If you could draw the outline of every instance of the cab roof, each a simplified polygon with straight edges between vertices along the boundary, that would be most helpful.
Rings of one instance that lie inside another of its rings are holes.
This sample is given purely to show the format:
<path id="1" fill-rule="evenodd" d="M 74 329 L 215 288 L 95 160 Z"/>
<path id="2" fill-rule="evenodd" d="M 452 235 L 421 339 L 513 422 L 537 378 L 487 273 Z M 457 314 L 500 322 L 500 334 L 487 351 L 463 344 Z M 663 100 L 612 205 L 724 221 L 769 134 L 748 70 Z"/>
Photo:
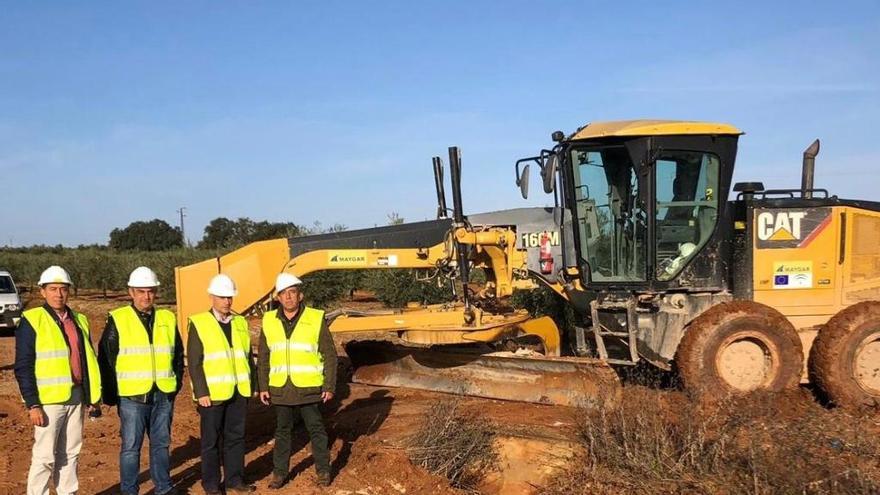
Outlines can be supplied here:
<path id="1" fill-rule="evenodd" d="M 567 139 L 572 140 L 577 140 L 621 136 L 686 135 L 740 135 L 744 133 L 730 124 L 693 121 L 659 120 L 642 119 L 638 120 L 612 121 L 590 123 L 580 128 Z"/>

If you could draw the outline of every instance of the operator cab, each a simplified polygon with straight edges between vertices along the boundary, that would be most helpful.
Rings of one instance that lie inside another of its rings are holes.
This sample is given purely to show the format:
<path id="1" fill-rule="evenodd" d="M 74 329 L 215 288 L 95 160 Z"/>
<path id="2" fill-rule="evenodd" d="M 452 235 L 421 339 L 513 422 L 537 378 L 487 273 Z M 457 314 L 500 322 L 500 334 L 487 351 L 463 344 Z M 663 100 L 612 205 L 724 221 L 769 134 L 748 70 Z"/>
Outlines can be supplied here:
<path id="1" fill-rule="evenodd" d="M 571 265 L 580 271 L 585 286 L 632 288 L 655 288 L 708 286 L 719 288 L 727 284 L 716 251 L 723 248 L 717 239 L 729 192 L 739 130 L 729 125 L 694 122 L 639 120 L 588 124 L 564 139 L 557 131 L 558 145 L 535 158 L 539 165 L 558 164 L 561 196 L 557 200 L 572 213 L 572 234 L 576 259 Z M 542 176 L 552 172 L 542 165 Z"/>

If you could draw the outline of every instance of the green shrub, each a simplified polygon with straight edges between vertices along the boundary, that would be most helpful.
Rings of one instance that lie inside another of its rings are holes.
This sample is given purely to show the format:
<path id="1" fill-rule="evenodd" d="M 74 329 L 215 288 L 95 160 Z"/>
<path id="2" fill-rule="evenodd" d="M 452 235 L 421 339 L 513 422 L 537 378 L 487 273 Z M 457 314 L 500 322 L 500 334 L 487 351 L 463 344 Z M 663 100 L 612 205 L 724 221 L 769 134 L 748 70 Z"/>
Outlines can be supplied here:
<path id="1" fill-rule="evenodd" d="M 399 270 L 378 270 L 366 272 L 363 278 L 363 288 L 374 293 L 377 299 L 389 307 L 403 307 L 409 302 L 416 302 L 426 304 L 439 303 L 452 300 L 452 294 L 448 284 L 438 285 L 437 280 L 425 281 L 420 281 L 415 278 L 417 274 L 421 275 L 418 270 L 403 269 Z"/>
<path id="2" fill-rule="evenodd" d="M 332 271 L 328 270 L 310 274 L 303 277 L 305 302 L 312 306 L 322 308 L 331 308 L 348 295 L 351 290 L 360 287 L 363 276 L 363 272 L 359 270 Z"/>
<path id="3" fill-rule="evenodd" d="M 574 327 L 576 323 L 576 314 L 569 303 L 551 289 L 542 285 L 538 289 L 526 290 L 515 290 L 510 300 L 511 305 L 518 309 L 526 309 L 533 317 L 547 316 L 552 317 L 559 327 L 566 330 Z"/>

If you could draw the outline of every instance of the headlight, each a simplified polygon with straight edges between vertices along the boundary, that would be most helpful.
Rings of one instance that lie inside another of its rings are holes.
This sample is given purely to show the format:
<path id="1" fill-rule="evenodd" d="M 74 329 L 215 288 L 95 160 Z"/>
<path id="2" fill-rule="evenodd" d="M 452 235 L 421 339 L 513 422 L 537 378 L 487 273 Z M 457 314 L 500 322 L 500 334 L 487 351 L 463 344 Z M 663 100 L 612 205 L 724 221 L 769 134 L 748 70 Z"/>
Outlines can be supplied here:
<path id="1" fill-rule="evenodd" d="M 20 305 L 18 304 L 8 304 L 5 309 L 8 311 L 16 311 L 20 309 Z"/>

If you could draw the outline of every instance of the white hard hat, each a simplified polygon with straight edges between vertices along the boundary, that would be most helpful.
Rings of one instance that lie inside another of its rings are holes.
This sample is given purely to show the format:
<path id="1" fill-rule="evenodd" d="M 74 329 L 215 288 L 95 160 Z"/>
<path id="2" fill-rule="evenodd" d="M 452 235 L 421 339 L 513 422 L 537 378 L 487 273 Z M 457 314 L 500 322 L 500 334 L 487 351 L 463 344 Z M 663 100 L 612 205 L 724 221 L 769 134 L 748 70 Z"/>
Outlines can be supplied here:
<path id="1" fill-rule="evenodd" d="M 137 288 L 151 288 L 160 286 L 160 283 L 154 271 L 145 266 L 140 266 L 131 272 L 128 282 L 128 287 Z"/>
<path id="2" fill-rule="evenodd" d="M 43 286 L 47 284 L 55 283 L 73 285 L 68 273 L 64 268 L 54 265 L 49 267 L 41 273 L 38 283 L 39 286 Z"/>
<path id="3" fill-rule="evenodd" d="M 279 293 L 285 289 L 294 286 L 302 285 L 302 281 L 296 276 L 292 274 L 283 272 L 277 276 L 275 286 L 275 290 L 276 294 Z"/>
<path id="4" fill-rule="evenodd" d="M 234 282 L 228 275 L 222 274 L 218 274 L 211 279 L 208 288 L 208 293 L 215 296 L 222 297 L 233 297 L 237 295 L 237 290 Z"/>

